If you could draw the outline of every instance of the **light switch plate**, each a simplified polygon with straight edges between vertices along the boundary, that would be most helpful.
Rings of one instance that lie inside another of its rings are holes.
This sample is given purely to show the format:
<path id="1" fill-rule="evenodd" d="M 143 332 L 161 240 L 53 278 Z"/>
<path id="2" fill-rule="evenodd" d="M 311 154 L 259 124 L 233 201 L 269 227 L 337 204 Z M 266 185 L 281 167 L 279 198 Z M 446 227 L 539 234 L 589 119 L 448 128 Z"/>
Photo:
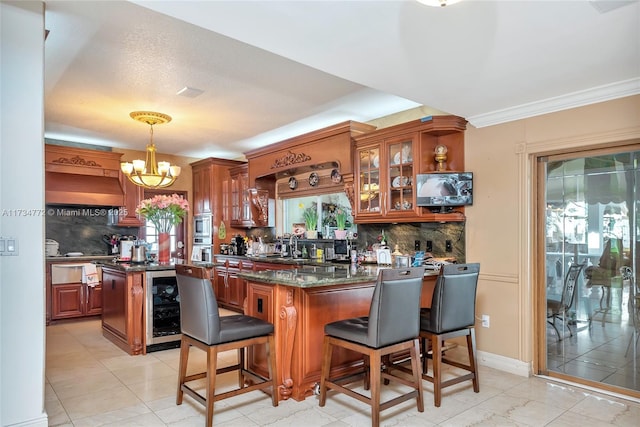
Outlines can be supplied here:
<path id="1" fill-rule="evenodd" d="M 18 242 L 17 238 L 13 237 L 0 237 L 0 256 L 18 256 Z"/>

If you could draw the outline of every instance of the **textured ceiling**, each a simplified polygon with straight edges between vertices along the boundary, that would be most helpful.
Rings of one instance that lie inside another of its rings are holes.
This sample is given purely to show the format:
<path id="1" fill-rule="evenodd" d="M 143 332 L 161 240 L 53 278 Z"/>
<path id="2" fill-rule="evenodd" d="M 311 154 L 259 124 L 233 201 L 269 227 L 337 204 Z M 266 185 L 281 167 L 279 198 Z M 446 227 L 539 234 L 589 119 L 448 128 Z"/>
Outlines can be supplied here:
<path id="1" fill-rule="evenodd" d="M 617 7 L 603 13 L 589 1 L 466 1 L 444 8 L 431 8 L 412 1 L 217 1 L 207 2 L 183 1 L 123 2 L 46 1 L 46 26 L 50 31 L 45 46 L 45 135 L 49 138 L 143 150 L 148 138 L 148 128 L 128 118 L 131 111 L 149 109 L 172 115 L 173 121 L 154 130 L 159 152 L 201 157 L 242 158 L 242 152 L 345 120 L 367 121 L 421 105 L 467 118 L 474 126 L 483 126 L 620 97 L 640 93 L 640 2 L 596 2 Z M 196 98 L 176 95 L 184 86 L 204 91 Z"/>

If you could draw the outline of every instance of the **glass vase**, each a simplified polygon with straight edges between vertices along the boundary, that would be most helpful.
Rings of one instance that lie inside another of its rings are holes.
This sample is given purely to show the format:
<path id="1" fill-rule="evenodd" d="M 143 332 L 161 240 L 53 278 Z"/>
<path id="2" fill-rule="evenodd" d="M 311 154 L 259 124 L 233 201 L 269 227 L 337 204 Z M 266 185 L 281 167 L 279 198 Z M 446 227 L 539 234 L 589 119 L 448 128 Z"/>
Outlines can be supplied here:
<path id="1" fill-rule="evenodd" d="M 158 238 L 158 262 L 161 264 L 170 264 L 170 233 L 159 233 Z"/>

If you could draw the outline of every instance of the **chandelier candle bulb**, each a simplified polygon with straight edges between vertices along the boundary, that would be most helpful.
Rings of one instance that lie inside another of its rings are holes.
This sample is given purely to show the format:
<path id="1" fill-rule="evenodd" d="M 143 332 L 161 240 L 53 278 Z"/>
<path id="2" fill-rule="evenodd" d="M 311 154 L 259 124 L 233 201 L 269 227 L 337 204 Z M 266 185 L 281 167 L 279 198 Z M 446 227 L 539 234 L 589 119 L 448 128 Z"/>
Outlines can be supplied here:
<path id="1" fill-rule="evenodd" d="M 159 173 L 164 175 L 168 173 L 169 173 L 170 166 L 170 162 L 166 162 L 162 161 L 164 162 L 158 162 L 158 171 Z"/>
<path id="2" fill-rule="evenodd" d="M 141 160 L 133 160 L 133 162 L 132 169 L 138 172 L 144 173 L 145 171 L 145 161 Z"/>

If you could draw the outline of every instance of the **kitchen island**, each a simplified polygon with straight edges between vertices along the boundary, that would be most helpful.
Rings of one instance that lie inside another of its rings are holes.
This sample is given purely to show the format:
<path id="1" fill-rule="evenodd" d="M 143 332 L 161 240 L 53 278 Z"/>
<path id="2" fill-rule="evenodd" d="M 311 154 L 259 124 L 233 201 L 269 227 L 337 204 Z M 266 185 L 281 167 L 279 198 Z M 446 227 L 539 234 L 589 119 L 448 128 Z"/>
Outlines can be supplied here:
<path id="1" fill-rule="evenodd" d="M 142 264 L 118 263 L 111 261 L 100 262 L 102 269 L 102 289 L 103 297 L 102 326 L 103 336 L 131 355 L 146 354 L 147 345 L 146 341 L 147 319 L 146 307 L 147 283 L 146 278 L 147 272 L 171 270 L 175 270 L 175 266 L 171 264 Z"/>
<path id="2" fill-rule="evenodd" d="M 311 266 L 307 265 L 292 270 L 242 271 L 237 274 L 247 282 L 247 295 L 244 313 L 273 323 L 275 328 L 277 374 L 279 382 L 279 399 L 293 399 L 300 401 L 314 394 L 320 379 L 324 325 L 337 320 L 367 315 L 380 266 L 352 265 Z M 362 364 L 362 356 L 346 350 L 335 350 L 333 365 L 337 373 L 344 374 L 357 370 Z M 266 354 L 264 349 L 250 349 L 247 359 L 250 368 L 262 374 L 267 375 Z M 423 293 L 421 306 L 429 307 L 437 273 L 427 272 L 423 281 Z"/>

